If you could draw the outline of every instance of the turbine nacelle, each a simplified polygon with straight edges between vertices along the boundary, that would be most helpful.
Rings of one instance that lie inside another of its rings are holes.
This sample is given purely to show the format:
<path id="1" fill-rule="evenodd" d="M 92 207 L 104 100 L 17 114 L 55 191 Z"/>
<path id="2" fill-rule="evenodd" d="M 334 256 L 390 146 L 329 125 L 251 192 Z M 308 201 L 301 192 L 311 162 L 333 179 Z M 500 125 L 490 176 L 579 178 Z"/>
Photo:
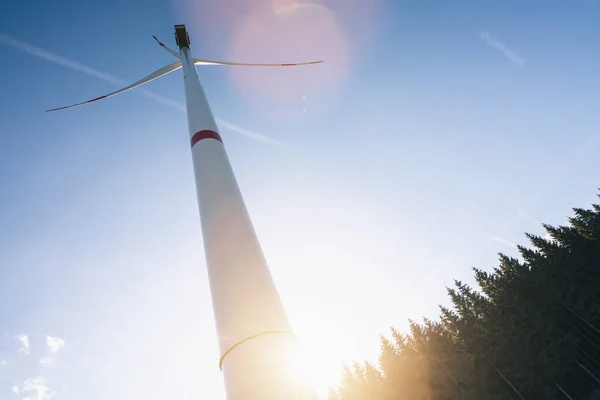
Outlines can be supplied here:
<path id="1" fill-rule="evenodd" d="M 188 49 L 191 43 L 189 37 L 189 35 L 186 30 L 185 24 L 178 24 L 176 25 L 175 26 L 175 36 L 176 42 L 179 48 L 188 47 Z"/>

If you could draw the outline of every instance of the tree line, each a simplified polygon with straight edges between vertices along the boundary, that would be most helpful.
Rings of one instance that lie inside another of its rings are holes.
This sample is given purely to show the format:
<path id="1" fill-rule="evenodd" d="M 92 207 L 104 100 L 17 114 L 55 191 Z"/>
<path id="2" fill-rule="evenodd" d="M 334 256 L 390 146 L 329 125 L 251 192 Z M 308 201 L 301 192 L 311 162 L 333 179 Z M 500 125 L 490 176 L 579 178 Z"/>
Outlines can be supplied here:
<path id="1" fill-rule="evenodd" d="M 600 205 L 594 204 L 591 209 L 573 208 L 574 213 L 566 226 L 543 225 L 548 234 L 544 237 L 526 234 L 531 243 L 530 247 L 518 246 L 520 259 L 500 254 L 498 266 L 488 273 L 474 267 L 474 275 L 478 288 L 473 288 L 458 280 L 447 290 L 452 307 L 442 307 L 438 321 L 424 319 L 422 323 L 411 321 L 408 334 L 392 329 L 391 337 L 382 336 L 380 356 L 376 365 L 367 362 L 346 367 L 339 388 L 330 391 L 329 400 L 544 400 L 548 399 L 573 400 L 600 400 Z"/>

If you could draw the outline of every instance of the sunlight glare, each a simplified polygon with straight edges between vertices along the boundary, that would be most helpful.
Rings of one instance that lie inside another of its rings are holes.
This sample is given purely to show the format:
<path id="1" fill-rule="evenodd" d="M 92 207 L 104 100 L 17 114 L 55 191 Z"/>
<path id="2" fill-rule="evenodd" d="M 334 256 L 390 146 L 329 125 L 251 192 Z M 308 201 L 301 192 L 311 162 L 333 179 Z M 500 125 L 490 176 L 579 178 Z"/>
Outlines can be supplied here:
<path id="1" fill-rule="evenodd" d="M 288 0 L 277 0 L 271 9 L 259 8 L 247 14 L 237 27 L 229 44 L 228 59 L 243 60 L 250 62 L 299 62 L 321 60 L 327 60 L 324 64 L 291 68 L 262 69 L 252 68 L 240 68 L 228 70 L 231 82 L 250 105 L 271 118 L 283 120 L 289 122 L 301 117 L 302 107 L 300 101 L 301 95 L 309 95 L 309 103 L 311 115 L 326 111 L 335 100 L 348 73 L 350 49 L 343 27 L 334 12 L 324 6 Z"/>
<path id="2" fill-rule="evenodd" d="M 314 386 L 319 396 L 325 398 L 330 388 L 337 388 L 340 382 L 343 366 L 352 361 L 355 344 L 334 325 L 324 321 L 309 317 L 295 318 L 292 322 L 299 342 L 300 350 L 297 361 L 298 372 L 304 375 Z"/>

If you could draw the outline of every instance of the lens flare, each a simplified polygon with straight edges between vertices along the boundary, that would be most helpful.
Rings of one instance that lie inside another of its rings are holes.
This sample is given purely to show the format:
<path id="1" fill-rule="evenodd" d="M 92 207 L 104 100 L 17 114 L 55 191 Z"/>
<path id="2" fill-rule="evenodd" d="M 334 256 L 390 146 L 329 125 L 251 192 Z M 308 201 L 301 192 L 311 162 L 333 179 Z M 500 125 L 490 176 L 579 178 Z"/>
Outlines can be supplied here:
<path id="1" fill-rule="evenodd" d="M 229 75 L 232 83 L 251 107 L 273 119 L 282 119 L 287 121 L 302 117 L 302 109 L 307 109 L 308 113 L 318 113 L 327 109 L 335 97 L 347 74 L 349 49 L 343 30 L 334 13 L 324 6 L 304 3 L 292 0 L 275 0 L 272 9 L 260 9 L 248 15 L 237 28 L 229 46 L 228 58 L 250 60 L 273 60 L 273 62 L 292 62 L 306 60 L 325 60 L 325 64 L 308 67 L 273 69 L 229 69 Z"/>
<path id="2" fill-rule="evenodd" d="M 252 113 L 275 122 L 296 123 L 316 118 L 330 110 L 342 92 L 342 88 L 353 69 L 366 49 L 375 43 L 375 35 L 382 27 L 379 18 L 380 0 L 218 0 L 174 0 L 178 15 L 189 23 L 193 36 L 197 37 L 202 47 L 202 57 L 213 59 L 271 62 L 290 62 L 312 60 L 325 60 L 324 64 L 309 67 L 285 68 L 281 70 L 226 68 L 230 83 Z"/>

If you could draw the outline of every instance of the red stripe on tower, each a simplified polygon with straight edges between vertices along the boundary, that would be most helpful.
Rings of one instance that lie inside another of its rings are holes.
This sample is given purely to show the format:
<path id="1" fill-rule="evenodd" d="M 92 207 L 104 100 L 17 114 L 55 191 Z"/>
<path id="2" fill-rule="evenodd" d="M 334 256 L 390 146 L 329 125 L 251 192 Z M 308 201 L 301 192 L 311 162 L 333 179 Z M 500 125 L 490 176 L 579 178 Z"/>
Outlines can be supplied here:
<path id="1" fill-rule="evenodd" d="M 220 135 L 218 133 L 211 130 L 203 130 L 194 134 L 191 139 L 191 147 L 193 148 L 196 143 L 204 139 L 214 139 L 222 143 L 222 139 Z"/>

